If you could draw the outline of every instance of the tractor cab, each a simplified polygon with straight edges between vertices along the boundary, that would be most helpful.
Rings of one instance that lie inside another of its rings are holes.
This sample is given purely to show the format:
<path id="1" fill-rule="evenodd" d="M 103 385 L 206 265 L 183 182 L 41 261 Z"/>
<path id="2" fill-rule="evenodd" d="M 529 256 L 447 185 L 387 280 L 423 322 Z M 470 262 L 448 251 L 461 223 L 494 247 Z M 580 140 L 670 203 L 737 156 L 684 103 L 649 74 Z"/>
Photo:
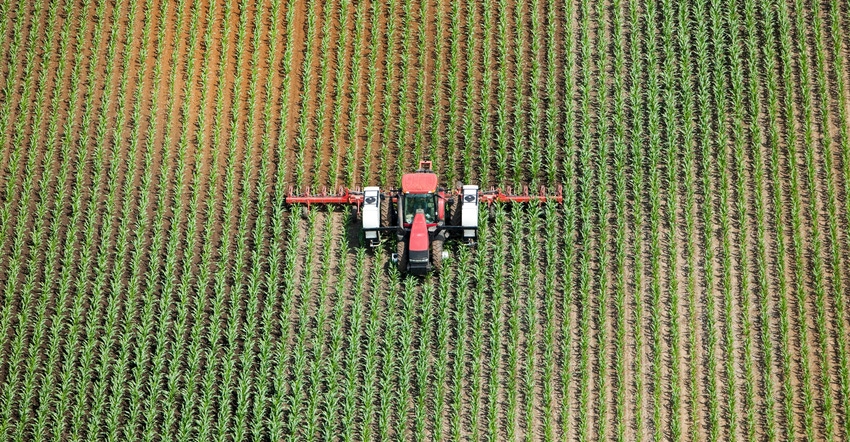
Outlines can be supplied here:
<path id="1" fill-rule="evenodd" d="M 443 219 L 444 203 L 437 191 L 438 177 L 430 168 L 430 162 L 424 162 L 416 172 L 403 175 L 398 209 L 401 223 L 408 228 L 414 221 L 415 216 L 420 210 L 423 214 L 426 223 L 431 227 Z"/>

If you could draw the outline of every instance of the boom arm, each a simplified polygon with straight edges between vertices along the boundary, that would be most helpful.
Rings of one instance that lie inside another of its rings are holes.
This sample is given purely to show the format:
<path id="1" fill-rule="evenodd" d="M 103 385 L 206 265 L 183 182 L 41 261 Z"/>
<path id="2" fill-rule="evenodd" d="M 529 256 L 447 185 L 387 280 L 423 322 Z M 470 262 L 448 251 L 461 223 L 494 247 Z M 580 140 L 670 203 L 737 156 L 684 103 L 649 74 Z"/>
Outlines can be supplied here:
<path id="1" fill-rule="evenodd" d="M 545 186 L 540 186 L 538 194 L 530 194 L 528 187 L 524 187 L 522 194 L 513 194 L 509 186 L 504 194 L 500 189 L 496 189 L 488 191 L 479 191 L 479 198 L 480 200 L 489 204 L 496 202 L 505 203 L 518 203 L 541 202 L 551 200 L 559 203 L 563 203 L 562 186 L 558 185 L 557 192 L 553 195 L 547 195 Z"/>
<path id="2" fill-rule="evenodd" d="M 358 191 L 352 191 L 344 187 L 340 187 L 336 194 L 328 194 L 326 188 L 322 188 L 322 191 L 318 194 L 297 195 L 293 193 L 293 189 L 291 187 L 285 201 L 288 204 L 306 204 L 308 207 L 312 204 L 350 204 L 358 206 L 362 205 L 364 201 L 364 192 Z"/>

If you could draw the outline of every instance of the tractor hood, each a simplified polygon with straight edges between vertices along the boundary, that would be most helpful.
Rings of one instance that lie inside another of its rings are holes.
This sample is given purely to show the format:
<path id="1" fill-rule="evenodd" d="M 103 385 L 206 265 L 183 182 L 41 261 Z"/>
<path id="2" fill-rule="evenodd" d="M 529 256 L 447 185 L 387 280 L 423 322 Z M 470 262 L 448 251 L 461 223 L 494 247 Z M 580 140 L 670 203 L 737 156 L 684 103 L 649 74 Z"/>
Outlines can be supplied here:
<path id="1" fill-rule="evenodd" d="M 427 252 L 429 249 L 429 233 L 425 217 L 422 210 L 418 210 L 415 215 L 412 223 L 409 244 L 409 250 L 412 252 L 418 252 L 422 251 Z"/>
<path id="2" fill-rule="evenodd" d="M 424 213 L 419 209 L 414 217 L 409 240 L 408 257 L 408 270 L 411 274 L 418 275 L 424 275 L 430 270 L 429 256 L 430 240 Z"/>

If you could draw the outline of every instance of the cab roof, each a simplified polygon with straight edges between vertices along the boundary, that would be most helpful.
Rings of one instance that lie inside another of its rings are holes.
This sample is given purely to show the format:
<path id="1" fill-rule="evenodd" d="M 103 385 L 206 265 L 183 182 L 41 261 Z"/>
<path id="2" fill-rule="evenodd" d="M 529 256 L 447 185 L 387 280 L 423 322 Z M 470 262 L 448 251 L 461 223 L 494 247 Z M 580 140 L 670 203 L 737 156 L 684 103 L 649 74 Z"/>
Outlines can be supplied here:
<path id="1" fill-rule="evenodd" d="M 436 173 L 420 172 L 404 174 L 402 178 L 402 193 L 414 193 L 418 194 L 423 193 L 431 193 L 436 191 L 438 182 Z"/>

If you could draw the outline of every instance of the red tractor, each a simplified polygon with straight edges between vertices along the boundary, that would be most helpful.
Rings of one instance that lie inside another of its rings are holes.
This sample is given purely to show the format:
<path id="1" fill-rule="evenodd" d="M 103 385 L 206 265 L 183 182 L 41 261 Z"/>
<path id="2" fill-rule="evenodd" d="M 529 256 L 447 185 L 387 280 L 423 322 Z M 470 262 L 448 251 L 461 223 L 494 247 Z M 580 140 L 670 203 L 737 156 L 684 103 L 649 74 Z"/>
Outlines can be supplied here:
<path id="1" fill-rule="evenodd" d="M 549 199 L 559 202 L 563 200 L 560 186 L 556 195 L 548 197 L 542 187 L 539 195 L 529 195 L 527 187 L 521 195 L 511 195 L 509 188 L 506 194 L 499 190 L 482 191 L 475 185 L 459 185 L 453 191 L 438 186 L 438 177 L 431 169 L 431 161 L 421 161 L 419 169 L 402 177 L 401 189 L 393 189 L 382 192 L 379 187 L 365 187 L 363 191 L 340 188 L 337 194 L 322 193 L 311 195 L 294 195 L 291 190 L 286 198 L 286 204 L 349 204 L 357 206 L 365 239 L 370 248 L 380 245 L 380 232 L 394 232 L 397 239 L 397 253 L 392 256 L 403 272 L 419 275 L 441 268 L 442 261 L 447 255 L 443 248 L 445 241 L 455 239 L 474 246 L 477 238 L 479 202 L 490 204 L 497 202 L 541 202 Z M 388 206 L 386 212 L 381 211 L 383 206 Z"/>

